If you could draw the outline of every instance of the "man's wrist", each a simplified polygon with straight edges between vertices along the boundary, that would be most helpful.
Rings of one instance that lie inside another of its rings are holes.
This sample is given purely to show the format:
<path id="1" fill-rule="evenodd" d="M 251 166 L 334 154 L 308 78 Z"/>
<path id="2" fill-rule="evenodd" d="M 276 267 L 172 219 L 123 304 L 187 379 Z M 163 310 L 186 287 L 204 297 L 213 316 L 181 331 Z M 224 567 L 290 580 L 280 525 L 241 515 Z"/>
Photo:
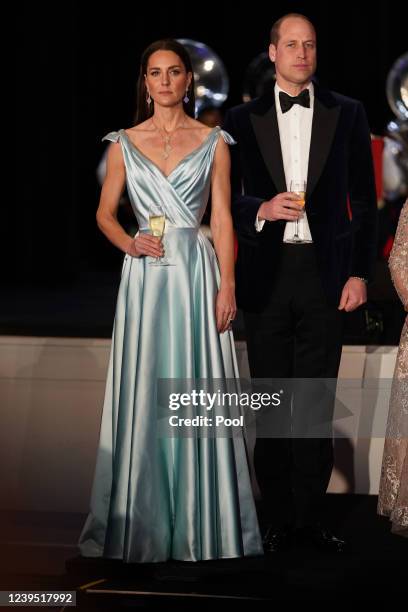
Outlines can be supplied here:
<path id="1" fill-rule="evenodd" d="M 264 217 L 262 215 L 263 208 L 264 206 L 264 202 L 259 206 L 257 214 L 257 220 L 261 222 L 261 221 L 265 221 Z"/>
<path id="2" fill-rule="evenodd" d="M 262 208 L 264 203 L 262 203 L 258 210 L 257 215 L 255 221 L 255 228 L 258 233 L 262 231 L 264 225 L 266 220 L 264 218 L 260 217 L 260 212 Z"/>

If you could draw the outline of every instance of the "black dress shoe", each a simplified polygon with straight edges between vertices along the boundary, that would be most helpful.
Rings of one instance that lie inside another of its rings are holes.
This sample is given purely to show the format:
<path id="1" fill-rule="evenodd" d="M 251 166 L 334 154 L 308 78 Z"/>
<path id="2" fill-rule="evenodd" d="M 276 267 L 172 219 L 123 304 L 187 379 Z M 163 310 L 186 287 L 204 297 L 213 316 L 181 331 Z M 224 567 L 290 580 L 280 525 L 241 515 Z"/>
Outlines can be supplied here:
<path id="1" fill-rule="evenodd" d="M 303 527 L 295 530 L 295 541 L 298 546 L 310 548 L 323 552 L 336 553 L 342 553 L 347 552 L 347 546 L 345 541 L 338 538 L 331 533 L 330 530 L 323 526 L 319 525 L 315 525 L 313 526 Z"/>
<path id="2" fill-rule="evenodd" d="M 292 543 L 292 531 L 288 528 L 277 528 L 270 526 L 267 530 L 265 535 L 263 539 L 263 545 L 265 553 L 276 553 L 284 551 L 288 549 Z"/>

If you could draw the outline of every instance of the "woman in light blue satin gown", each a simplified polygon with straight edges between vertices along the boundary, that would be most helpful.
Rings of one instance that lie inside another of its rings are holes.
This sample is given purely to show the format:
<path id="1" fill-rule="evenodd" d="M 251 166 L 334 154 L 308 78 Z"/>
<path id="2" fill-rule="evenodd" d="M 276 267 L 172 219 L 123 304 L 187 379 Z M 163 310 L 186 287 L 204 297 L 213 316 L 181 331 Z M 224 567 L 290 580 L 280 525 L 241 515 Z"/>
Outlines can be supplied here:
<path id="1" fill-rule="evenodd" d="M 117 304 L 90 512 L 79 540 L 80 553 L 86 557 L 105 557 L 131 562 L 160 562 L 170 559 L 191 561 L 238 557 L 263 554 L 249 473 L 245 440 L 242 432 L 232 437 L 162 437 L 158 434 L 157 379 L 222 379 L 238 377 L 233 338 L 229 325 L 236 312 L 234 292 L 233 235 L 229 198 L 229 145 L 233 139 L 218 127 L 211 130 L 194 120 L 194 86 L 191 62 L 185 48 L 172 39 L 151 44 L 142 56 L 138 96 L 138 122 L 134 128 L 110 133 L 104 138 L 112 142 L 108 155 L 107 171 L 97 215 L 98 225 L 111 242 L 125 253 Z M 140 228 L 135 238 L 130 238 L 116 220 L 118 203 L 125 184 Z M 211 244 L 198 230 L 212 186 L 212 213 L 211 224 L 218 261 Z M 164 244 L 149 231 L 149 216 L 159 203 L 165 217 Z M 162 254 L 170 265 L 150 265 Z"/>

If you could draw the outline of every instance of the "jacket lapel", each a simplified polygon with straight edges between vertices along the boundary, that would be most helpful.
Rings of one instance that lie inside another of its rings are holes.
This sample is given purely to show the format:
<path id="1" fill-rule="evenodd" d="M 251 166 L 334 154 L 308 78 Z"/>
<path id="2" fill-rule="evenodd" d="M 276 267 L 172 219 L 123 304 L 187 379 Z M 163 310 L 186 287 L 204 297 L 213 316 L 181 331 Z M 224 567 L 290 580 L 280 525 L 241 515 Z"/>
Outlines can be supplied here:
<path id="1" fill-rule="evenodd" d="M 314 108 L 309 158 L 307 184 L 307 196 L 309 197 L 313 191 L 320 177 L 330 151 L 335 133 L 340 113 L 340 106 L 335 104 L 334 100 L 330 93 L 319 89 L 315 84 L 315 91 Z"/>
<path id="2" fill-rule="evenodd" d="M 278 192 L 286 192 L 286 184 L 280 140 L 278 123 L 277 118 L 273 91 L 271 95 L 265 96 L 260 99 L 260 113 L 251 113 L 251 121 L 259 148 L 267 168 L 274 184 Z"/>

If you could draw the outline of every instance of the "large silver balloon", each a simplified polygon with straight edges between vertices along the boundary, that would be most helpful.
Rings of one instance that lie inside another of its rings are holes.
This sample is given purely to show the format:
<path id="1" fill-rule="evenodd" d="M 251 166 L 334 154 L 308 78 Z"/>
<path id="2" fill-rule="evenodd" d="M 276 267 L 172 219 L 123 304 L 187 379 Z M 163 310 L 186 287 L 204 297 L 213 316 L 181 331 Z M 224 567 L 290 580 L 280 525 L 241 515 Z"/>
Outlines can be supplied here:
<path id="1" fill-rule="evenodd" d="M 193 65 L 195 84 L 196 114 L 208 107 L 220 107 L 227 98 L 229 90 L 229 80 L 227 72 L 222 61 L 214 51 L 204 43 L 188 39 L 177 39 L 187 50 L 189 54 Z"/>
<path id="2" fill-rule="evenodd" d="M 408 53 L 398 58 L 392 67 L 387 78 L 386 89 L 387 99 L 392 110 L 396 116 L 396 120 L 391 121 L 387 127 L 387 137 L 384 139 L 385 143 L 383 161 L 383 181 L 385 197 L 390 200 L 406 196 L 408 192 Z"/>

